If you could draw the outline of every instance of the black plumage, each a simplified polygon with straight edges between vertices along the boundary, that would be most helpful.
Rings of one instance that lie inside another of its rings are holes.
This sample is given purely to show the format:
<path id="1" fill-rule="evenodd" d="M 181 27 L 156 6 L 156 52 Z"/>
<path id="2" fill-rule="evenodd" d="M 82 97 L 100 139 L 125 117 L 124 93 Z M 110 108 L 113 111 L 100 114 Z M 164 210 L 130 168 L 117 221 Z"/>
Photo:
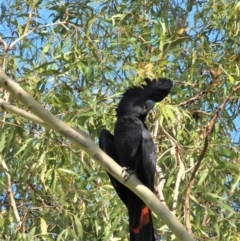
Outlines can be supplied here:
<path id="1" fill-rule="evenodd" d="M 99 139 L 100 148 L 121 166 L 133 171 L 140 181 L 152 191 L 154 191 L 154 178 L 156 162 L 156 153 L 154 143 L 145 123 L 146 116 L 153 107 L 155 102 L 159 102 L 165 98 L 169 93 L 172 87 L 172 81 L 165 79 L 152 80 L 146 79 L 146 84 L 139 87 L 133 87 L 126 90 L 122 97 L 117 109 L 117 120 L 114 131 L 114 136 L 107 130 L 102 130 Z M 118 195 L 128 209 L 130 234 L 130 241 L 155 241 L 154 233 L 151 215 L 150 211 L 139 197 L 109 174 L 108 174 L 113 185 Z"/>

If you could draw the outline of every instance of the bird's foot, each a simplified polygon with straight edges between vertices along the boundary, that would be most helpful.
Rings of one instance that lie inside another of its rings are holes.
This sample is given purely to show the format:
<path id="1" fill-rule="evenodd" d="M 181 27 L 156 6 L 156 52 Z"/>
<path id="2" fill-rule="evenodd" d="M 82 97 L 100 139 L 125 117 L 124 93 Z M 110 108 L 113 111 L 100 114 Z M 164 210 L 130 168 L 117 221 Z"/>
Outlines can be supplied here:
<path id="1" fill-rule="evenodd" d="M 123 179 L 124 179 L 124 183 L 127 181 L 130 176 L 130 175 L 135 174 L 134 170 L 130 170 L 130 168 L 128 167 L 123 167 L 122 171 Z"/>

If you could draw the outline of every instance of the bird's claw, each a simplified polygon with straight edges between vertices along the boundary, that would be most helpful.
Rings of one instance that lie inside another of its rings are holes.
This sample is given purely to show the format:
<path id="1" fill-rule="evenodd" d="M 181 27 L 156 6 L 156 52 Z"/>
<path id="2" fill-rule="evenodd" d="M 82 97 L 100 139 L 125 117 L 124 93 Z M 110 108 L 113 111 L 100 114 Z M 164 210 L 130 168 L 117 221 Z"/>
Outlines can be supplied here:
<path id="1" fill-rule="evenodd" d="M 124 183 L 129 179 L 130 175 L 135 174 L 135 173 L 132 169 L 131 171 L 129 167 L 123 167 L 122 171 L 123 179 L 124 179 Z"/>

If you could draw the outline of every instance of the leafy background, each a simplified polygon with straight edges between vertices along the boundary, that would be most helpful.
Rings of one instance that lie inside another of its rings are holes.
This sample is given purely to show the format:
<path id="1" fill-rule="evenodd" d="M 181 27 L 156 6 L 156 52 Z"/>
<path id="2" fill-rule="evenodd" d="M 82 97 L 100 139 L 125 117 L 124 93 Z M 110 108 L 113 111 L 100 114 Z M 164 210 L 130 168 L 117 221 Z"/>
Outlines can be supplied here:
<path id="1" fill-rule="evenodd" d="M 40 1 L 6 0 L 1 2 L 0 27 L 1 47 L 1 64 L 6 74 L 26 90 L 47 109 L 67 124 L 87 131 L 97 143 L 101 129 L 106 128 L 113 131 L 116 118 L 115 109 L 123 92 L 127 87 L 144 83 L 144 78 L 166 77 L 172 79 L 175 84 L 170 96 L 162 103 L 158 104 L 147 120 L 147 124 L 154 138 L 158 154 L 158 173 L 155 184 L 161 186 L 160 190 L 169 209 L 186 225 L 186 192 L 199 156 L 203 152 L 206 129 L 224 101 L 228 98 L 228 102 L 221 110 L 214 124 L 209 143 L 196 173 L 190 195 L 189 206 L 190 228 L 196 239 L 203 240 L 239 240 L 240 227 L 239 204 L 240 187 L 239 182 L 239 126 L 240 94 L 239 90 L 231 94 L 232 90 L 239 87 L 240 1 L 154 1 L 57 1 L 44 0 Z M 21 228 L 17 227 L 8 197 L 6 169 L 1 165 L 0 199 L 1 203 L 0 224 L 0 234 L 3 240 L 128 240 L 128 223 L 126 209 L 115 194 L 105 172 L 99 165 L 57 133 L 2 109 L 0 141 L 1 159 L 6 163 L 11 179 L 11 187 L 20 217 L 23 223 Z M 174 240 L 172 233 L 160 220 L 155 218 L 154 222 L 159 234 L 159 240 Z M 18 101 L 2 90 L 1 97 L 20 109 L 25 109 Z"/>

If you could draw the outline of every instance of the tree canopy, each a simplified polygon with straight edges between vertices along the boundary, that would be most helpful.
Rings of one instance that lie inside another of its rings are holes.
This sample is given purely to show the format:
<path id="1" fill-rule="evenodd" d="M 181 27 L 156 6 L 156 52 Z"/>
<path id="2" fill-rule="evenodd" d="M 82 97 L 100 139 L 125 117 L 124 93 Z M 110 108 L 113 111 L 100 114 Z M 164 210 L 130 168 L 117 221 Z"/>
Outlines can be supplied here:
<path id="1" fill-rule="evenodd" d="M 144 83 L 144 78 L 165 77 L 174 80 L 174 87 L 165 101 L 155 106 L 147 121 L 147 125 L 153 136 L 157 151 L 156 195 L 161 201 L 181 222 L 192 236 L 199 240 L 238 240 L 240 236 L 240 159 L 239 155 L 240 123 L 240 83 L 239 79 L 240 41 L 240 2 L 232 1 L 157 1 L 153 0 L 145 1 L 90 1 L 58 1 L 44 0 L 40 1 L 6 0 L 1 2 L 0 26 L 0 35 L 1 67 L 6 75 L 26 91 L 46 109 L 63 122 L 88 133 L 97 144 L 100 131 L 104 128 L 113 131 L 116 119 L 115 110 L 123 92 L 127 87 Z M 8 92 L 6 88 L 1 88 L 0 157 L 1 182 L 0 187 L 0 237 L 4 240 L 112 240 L 128 240 L 128 219 L 125 207 L 115 193 L 109 181 L 105 170 L 83 150 L 78 148 L 51 127 L 32 110 L 31 102 L 26 106 L 20 102 L 21 96 L 14 96 Z M 170 229 L 155 214 L 154 225 L 161 240 L 176 240 Z"/>

